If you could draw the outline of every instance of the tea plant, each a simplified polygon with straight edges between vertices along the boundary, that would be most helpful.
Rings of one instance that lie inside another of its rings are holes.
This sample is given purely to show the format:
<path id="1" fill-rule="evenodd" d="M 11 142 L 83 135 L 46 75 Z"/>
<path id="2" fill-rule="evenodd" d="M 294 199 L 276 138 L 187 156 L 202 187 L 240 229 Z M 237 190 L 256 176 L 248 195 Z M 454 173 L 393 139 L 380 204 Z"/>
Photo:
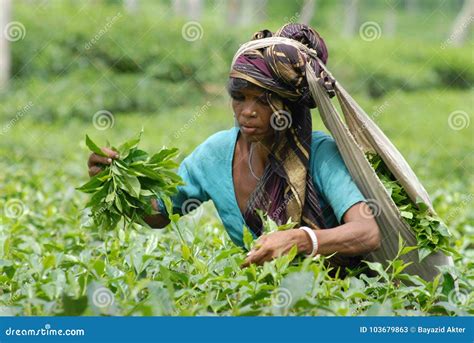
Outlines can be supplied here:
<path id="1" fill-rule="evenodd" d="M 129 140 L 113 150 L 118 152 L 119 158 L 113 159 L 111 165 L 104 166 L 104 170 L 78 189 L 83 192 L 93 194 L 87 205 L 91 210 L 94 221 L 97 225 L 106 229 L 113 229 L 122 218 L 129 223 L 137 223 L 148 226 L 143 220 L 143 216 L 153 214 L 151 203 L 153 197 L 165 198 L 175 193 L 178 185 L 182 184 L 182 179 L 172 170 L 178 166 L 173 160 L 178 154 L 178 149 L 163 149 L 159 152 L 151 156 L 146 152 L 138 148 L 142 133 L 141 131 L 137 137 Z M 108 156 L 86 135 L 86 144 L 91 151 L 101 156 Z"/>
<path id="2" fill-rule="evenodd" d="M 419 200 L 415 205 L 411 200 L 406 192 L 386 166 L 383 161 L 378 155 L 368 153 L 367 157 L 377 175 L 399 210 L 401 215 L 407 223 L 415 232 L 418 244 L 418 253 L 420 262 L 432 252 L 439 250 L 449 253 L 456 252 L 449 246 L 450 242 L 449 239 L 451 235 L 448 229 L 440 218 L 430 213 L 427 205 Z"/>

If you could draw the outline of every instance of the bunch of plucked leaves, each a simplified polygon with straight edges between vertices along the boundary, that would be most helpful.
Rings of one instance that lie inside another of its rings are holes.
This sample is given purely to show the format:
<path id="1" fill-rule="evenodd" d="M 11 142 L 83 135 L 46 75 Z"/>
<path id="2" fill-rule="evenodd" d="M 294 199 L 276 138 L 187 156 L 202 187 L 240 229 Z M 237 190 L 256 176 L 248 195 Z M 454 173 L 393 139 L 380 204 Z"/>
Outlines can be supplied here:
<path id="1" fill-rule="evenodd" d="M 449 238 L 451 235 L 448 229 L 439 217 L 431 213 L 428 207 L 424 202 L 420 201 L 413 203 L 406 192 L 387 167 L 379 155 L 371 153 L 367 153 L 367 157 L 377 175 L 399 210 L 401 215 L 409 226 L 414 230 L 417 239 L 419 259 L 421 261 L 432 252 L 439 250 L 446 252 L 453 252 L 449 245 Z"/>
<path id="2" fill-rule="evenodd" d="M 165 148 L 150 157 L 146 151 L 137 148 L 141 138 L 142 131 L 138 136 L 124 143 L 117 148 L 112 147 L 112 150 L 117 151 L 119 155 L 119 159 L 113 159 L 111 164 L 104 166 L 104 170 L 92 178 L 85 184 L 77 189 L 83 192 L 93 194 L 86 206 L 91 209 L 91 215 L 96 225 L 106 229 L 113 229 L 122 218 L 126 224 L 136 223 L 147 226 L 142 217 L 153 214 L 153 209 L 151 202 L 153 198 L 167 199 L 177 191 L 177 186 L 183 183 L 181 179 L 173 170 L 178 164 L 172 160 L 178 155 L 178 149 L 174 148 L 170 149 Z M 101 156 L 107 156 L 86 134 L 86 144 L 91 151 Z"/>

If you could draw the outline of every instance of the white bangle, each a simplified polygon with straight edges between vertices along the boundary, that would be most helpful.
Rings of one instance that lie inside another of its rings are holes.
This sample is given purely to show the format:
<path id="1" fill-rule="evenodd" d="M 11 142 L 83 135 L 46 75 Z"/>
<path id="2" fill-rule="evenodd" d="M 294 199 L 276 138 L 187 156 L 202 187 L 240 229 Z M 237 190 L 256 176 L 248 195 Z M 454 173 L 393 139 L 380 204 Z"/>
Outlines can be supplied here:
<path id="1" fill-rule="evenodd" d="M 316 235 L 313 230 L 312 231 L 309 227 L 303 226 L 298 229 L 300 229 L 304 230 L 309 236 L 312 242 L 312 250 L 311 254 L 308 255 L 310 256 L 315 256 L 317 252 L 318 248 L 318 240 Z"/>

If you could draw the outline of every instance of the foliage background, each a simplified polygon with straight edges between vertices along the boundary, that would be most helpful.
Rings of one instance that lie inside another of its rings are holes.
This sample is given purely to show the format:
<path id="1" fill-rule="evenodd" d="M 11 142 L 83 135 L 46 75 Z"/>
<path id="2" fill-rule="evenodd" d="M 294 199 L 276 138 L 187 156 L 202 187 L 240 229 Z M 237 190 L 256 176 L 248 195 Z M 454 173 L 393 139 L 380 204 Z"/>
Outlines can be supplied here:
<path id="1" fill-rule="evenodd" d="M 453 233 L 452 245 L 461 253 L 455 258 L 462 289 L 454 294 L 447 278 L 427 284 L 417 279 L 412 286 L 398 287 L 394 269 L 384 277 L 363 279 L 351 276 L 343 280 L 331 279 L 320 262 L 296 267 L 284 258 L 263 268 L 238 269 L 240 254 L 229 240 L 211 202 L 176 223 L 185 233 L 186 243 L 180 241 L 173 229 L 152 232 L 138 228 L 130 232 L 119 229 L 104 236 L 90 226 L 82 210 L 87 198 L 73 189 L 87 180 L 85 136 L 86 132 L 97 141 L 119 143 L 145 127 L 142 148 L 154 152 L 164 145 L 178 147 L 184 157 L 211 134 L 234 125 L 230 105 L 225 89 L 228 69 L 235 50 L 257 30 L 267 28 L 274 31 L 287 21 L 299 21 L 302 1 L 267 1 L 266 16 L 256 14 L 246 25 L 228 24 L 227 1 L 205 1 L 201 17 L 188 33 L 183 30 L 193 21 L 175 14 L 169 1 L 140 1 L 136 11 L 126 11 L 121 1 L 14 1 L 13 18 L 24 26 L 24 38 L 11 42 L 12 76 L 9 89 L 0 93 L 0 167 L 0 309 L 3 314 L 176 314 L 181 315 L 214 314 L 328 314 L 347 315 L 370 314 L 472 314 L 472 279 L 474 219 L 473 205 L 474 183 L 472 112 L 473 102 L 472 33 L 463 47 L 454 47 L 448 38 L 451 26 L 462 2 L 417 0 L 415 9 L 408 11 L 406 1 L 359 1 L 358 28 L 368 22 L 376 22 L 376 40 L 359 31 L 349 37 L 342 34 L 344 1 L 318 1 L 311 25 L 321 33 L 329 47 L 329 69 L 368 112 L 405 156 L 432 197 L 435 207 Z M 396 11 L 396 30 L 393 35 L 383 33 L 388 10 Z M 280 307 L 281 290 L 289 290 L 291 301 Z M 316 111 L 314 111 L 314 129 L 325 130 Z M 108 299 L 105 306 L 97 300 L 99 295 Z M 304 283 L 308 288 L 294 286 Z"/>

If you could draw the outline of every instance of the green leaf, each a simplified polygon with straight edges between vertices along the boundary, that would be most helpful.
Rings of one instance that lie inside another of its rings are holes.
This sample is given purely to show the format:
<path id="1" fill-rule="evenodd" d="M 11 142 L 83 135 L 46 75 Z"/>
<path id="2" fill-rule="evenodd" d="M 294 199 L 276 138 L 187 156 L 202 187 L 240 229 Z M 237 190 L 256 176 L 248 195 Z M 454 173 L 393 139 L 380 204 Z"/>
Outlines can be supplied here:
<path id="1" fill-rule="evenodd" d="M 63 313 L 60 314 L 63 316 L 78 316 L 82 315 L 87 308 L 88 303 L 88 299 L 87 296 L 82 296 L 78 298 L 74 298 L 66 295 L 64 295 L 62 299 L 63 309 Z"/>
<path id="2" fill-rule="evenodd" d="M 114 201 L 115 199 L 115 193 L 111 192 L 113 193 L 110 193 L 106 196 L 105 201 L 105 202 L 109 203 Z"/>
<path id="3" fill-rule="evenodd" d="M 187 245 L 182 245 L 181 248 L 182 255 L 184 260 L 188 261 L 190 259 L 191 255 L 191 251 Z"/>
<path id="4" fill-rule="evenodd" d="M 365 262 L 371 270 L 375 271 L 387 281 L 389 280 L 389 276 L 388 275 L 385 271 L 381 263 L 375 262 L 371 262 L 365 261 Z"/>
<path id="5" fill-rule="evenodd" d="M 137 177 L 135 176 L 128 175 L 124 176 L 124 182 L 127 187 L 127 188 L 131 195 L 132 195 L 137 198 L 140 196 L 141 185 Z"/>
<path id="6" fill-rule="evenodd" d="M 408 219 L 412 219 L 413 218 L 413 214 L 412 212 L 404 211 L 400 211 L 401 216 Z"/>
<path id="7" fill-rule="evenodd" d="M 427 256 L 431 254 L 432 250 L 428 248 L 422 247 L 418 250 L 419 260 L 419 262 L 422 262 Z"/>
<path id="8" fill-rule="evenodd" d="M 107 157 L 108 157 L 100 148 L 100 147 L 93 142 L 87 134 L 86 136 L 86 144 L 90 150 L 100 156 Z"/>
<path id="9" fill-rule="evenodd" d="M 137 147 L 140 142 L 143 131 L 141 131 L 138 135 L 138 136 L 127 141 L 118 147 L 118 151 L 121 159 L 126 159 L 128 156 L 131 150 Z"/>
<path id="10" fill-rule="evenodd" d="M 100 174 L 97 175 L 89 180 L 88 182 L 81 186 L 77 188 L 76 189 L 85 193 L 93 193 L 100 189 L 102 186 L 104 182 L 99 179 Z"/>
<path id="11" fill-rule="evenodd" d="M 402 250 L 401 249 L 400 256 L 402 256 L 409 253 L 410 252 L 418 248 L 416 247 L 418 246 L 408 246 L 406 248 L 405 246 Z"/>
<path id="12" fill-rule="evenodd" d="M 166 159 L 176 158 L 179 153 L 179 151 L 177 148 L 173 148 L 169 149 L 163 148 L 162 150 L 151 157 L 149 162 L 155 164 L 161 162 Z"/>
<path id="13" fill-rule="evenodd" d="M 246 226 L 244 226 L 243 229 L 243 240 L 245 248 L 249 251 L 251 250 L 253 242 L 254 242 L 254 236 Z"/>

